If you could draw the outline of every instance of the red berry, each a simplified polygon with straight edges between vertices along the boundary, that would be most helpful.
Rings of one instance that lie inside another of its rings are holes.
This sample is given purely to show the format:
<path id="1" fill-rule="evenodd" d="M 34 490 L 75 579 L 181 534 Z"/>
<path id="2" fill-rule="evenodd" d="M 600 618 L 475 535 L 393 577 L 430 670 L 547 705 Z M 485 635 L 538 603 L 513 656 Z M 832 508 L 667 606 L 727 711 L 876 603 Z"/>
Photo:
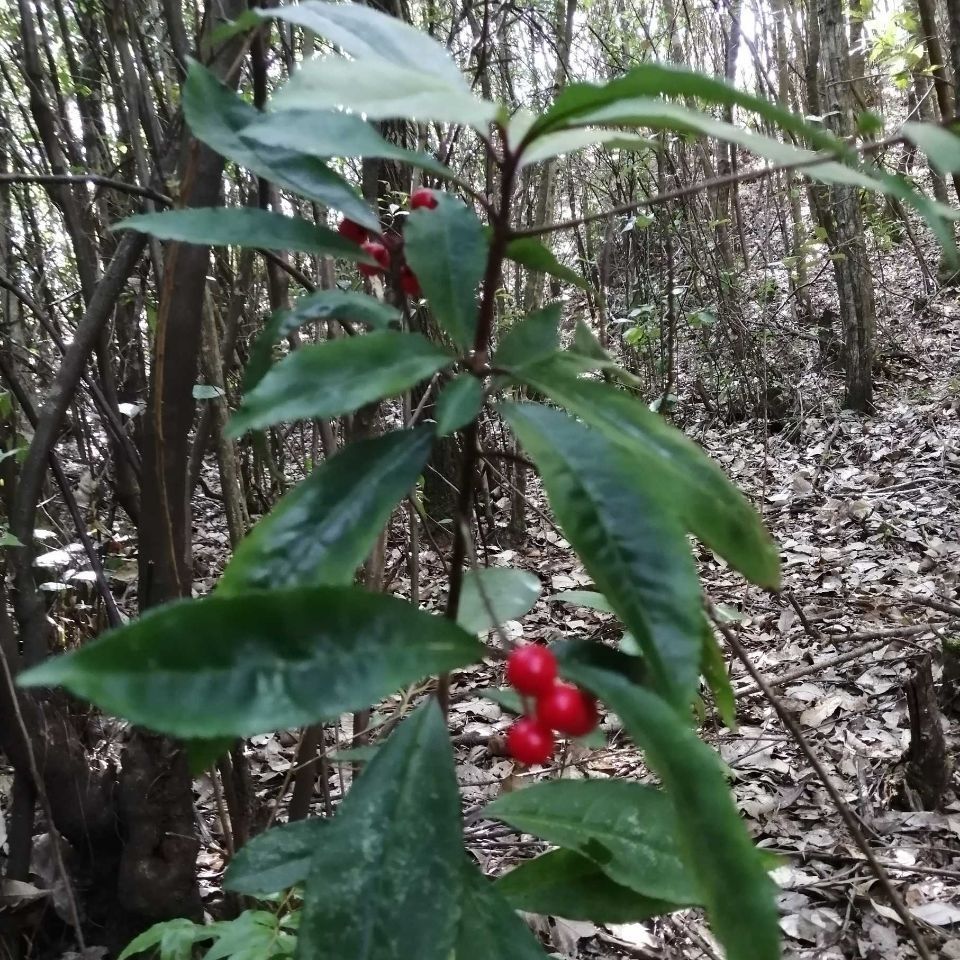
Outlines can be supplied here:
<path id="1" fill-rule="evenodd" d="M 344 217 L 339 223 L 337 227 L 338 233 L 346 239 L 357 244 L 361 244 L 366 240 L 368 232 L 366 228 L 355 222 Z"/>
<path id="2" fill-rule="evenodd" d="M 557 665 L 555 656 L 548 648 L 536 645 L 530 645 L 514 649 L 507 660 L 507 680 L 519 693 L 530 696 L 540 696 L 548 693 L 555 683 L 557 675 Z"/>
<path id="3" fill-rule="evenodd" d="M 372 276 L 388 269 L 390 262 L 390 254 L 386 247 L 381 243 L 377 241 L 367 240 L 360 245 L 360 249 L 377 261 L 377 266 L 360 263 L 358 266 L 361 273 L 366 276 Z"/>
<path id="4" fill-rule="evenodd" d="M 566 735 L 577 737 L 586 735 L 596 727 L 598 720 L 598 713 L 595 699 L 574 686 L 567 684 L 558 684 L 538 699 L 536 713 L 537 719 L 541 724 Z"/>
<path id="5" fill-rule="evenodd" d="M 403 293 L 409 297 L 415 299 L 419 299 L 422 294 L 419 282 L 416 276 L 408 266 L 405 265 L 401 267 L 400 276 L 400 283 Z"/>
<path id="6" fill-rule="evenodd" d="M 507 733 L 507 750 L 512 757 L 522 764 L 529 765 L 545 763 L 550 757 L 554 748 L 554 738 L 550 730 L 540 724 L 533 717 L 522 717 L 512 724 Z"/>
<path id="7" fill-rule="evenodd" d="M 412 211 L 421 208 L 433 209 L 437 207 L 438 201 L 433 190 L 423 187 L 413 191 L 410 197 L 410 207 Z"/>

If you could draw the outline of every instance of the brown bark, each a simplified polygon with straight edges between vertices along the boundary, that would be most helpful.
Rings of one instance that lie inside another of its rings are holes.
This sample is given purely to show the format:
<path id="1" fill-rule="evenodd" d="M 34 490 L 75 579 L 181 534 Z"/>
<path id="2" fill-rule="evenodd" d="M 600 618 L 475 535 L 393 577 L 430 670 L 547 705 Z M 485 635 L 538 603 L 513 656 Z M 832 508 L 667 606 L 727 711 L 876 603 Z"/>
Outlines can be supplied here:
<path id="1" fill-rule="evenodd" d="M 839 304 L 839 312 L 843 329 L 845 361 L 845 407 L 869 413 L 873 408 L 873 386 L 872 371 L 876 317 L 872 276 L 865 243 L 862 211 L 856 187 L 832 186 L 826 193 L 829 205 L 823 214 L 833 257 Z M 854 135 L 853 106 L 850 84 L 850 61 L 845 18 L 840 0 L 819 0 L 820 37 L 828 123 L 834 133 L 842 138 Z"/>
<path id="2" fill-rule="evenodd" d="M 954 113 L 954 94 L 948 77 L 933 0 L 917 0 L 917 5 L 922 33 L 932 76 L 941 118 L 945 120 L 953 119 Z M 953 31 L 955 15 L 960 20 L 960 11 L 949 11 L 951 30 L 951 56 L 954 56 L 954 46 L 957 41 Z M 954 174 L 952 179 L 957 197 L 960 200 L 960 174 Z"/>
<path id="3" fill-rule="evenodd" d="M 906 782 L 923 810 L 940 810 L 950 779 L 950 771 L 940 713 L 933 683 L 930 657 L 925 655 L 906 684 L 906 695 L 910 725 L 911 739 L 907 754 Z"/>

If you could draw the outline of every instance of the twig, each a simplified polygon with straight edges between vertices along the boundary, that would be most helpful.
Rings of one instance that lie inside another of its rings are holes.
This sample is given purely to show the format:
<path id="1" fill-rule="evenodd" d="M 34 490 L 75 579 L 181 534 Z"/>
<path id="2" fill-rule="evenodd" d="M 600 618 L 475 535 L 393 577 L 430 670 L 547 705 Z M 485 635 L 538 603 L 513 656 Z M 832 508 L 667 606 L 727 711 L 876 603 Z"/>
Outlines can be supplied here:
<path id="1" fill-rule="evenodd" d="M 835 808 L 840 815 L 858 849 L 862 852 L 878 882 L 886 894 L 891 905 L 901 920 L 921 960 L 934 960 L 903 901 L 880 861 L 876 857 L 864 836 L 853 812 L 844 800 L 830 778 L 827 771 L 806 740 L 795 718 L 783 705 L 769 684 L 753 663 L 734 632 L 722 621 L 712 601 L 705 597 L 705 603 L 708 613 L 728 644 L 776 712 L 779 718 L 822 783 Z"/>
<path id="2" fill-rule="evenodd" d="M 869 653 L 882 648 L 894 640 L 916 636 L 933 630 L 933 625 L 925 624 L 910 627 L 894 628 L 883 631 L 877 631 L 841 638 L 845 642 L 861 642 L 863 645 L 854 650 L 818 661 L 803 667 L 797 668 L 778 677 L 764 677 L 764 683 L 771 689 L 782 686 L 793 681 L 831 667 L 855 660 Z M 752 684 L 735 691 L 734 695 L 738 698 L 758 691 L 763 688 L 756 684 Z"/>
<path id="3" fill-rule="evenodd" d="M 791 591 L 786 589 L 781 591 L 797 614 L 804 629 L 807 634 L 816 640 L 820 640 L 821 636 L 818 630 L 811 624 L 802 608 Z"/>
<path id="4" fill-rule="evenodd" d="M 150 188 L 113 179 L 102 175 L 92 174 L 31 174 L 19 172 L 0 174 L 0 184 L 19 183 L 54 184 L 92 184 L 143 197 L 171 207 L 174 202 L 171 198 Z"/>
<path id="5" fill-rule="evenodd" d="M 829 162 L 840 162 L 840 157 L 835 153 L 827 153 L 797 162 L 772 165 L 751 170 L 742 170 L 708 179 L 637 201 L 633 201 L 595 213 L 515 231 L 511 234 L 512 238 L 535 236 L 570 229 L 612 216 L 631 213 L 643 207 L 652 207 L 706 191 L 762 179 L 783 172 L 801 171 Z M 903 136 L 895 136 L 882 141 L 874 141 L 858 147 L 858 152 L 864 154 L 876 152 L 881 149 L 904 141 Z"/>

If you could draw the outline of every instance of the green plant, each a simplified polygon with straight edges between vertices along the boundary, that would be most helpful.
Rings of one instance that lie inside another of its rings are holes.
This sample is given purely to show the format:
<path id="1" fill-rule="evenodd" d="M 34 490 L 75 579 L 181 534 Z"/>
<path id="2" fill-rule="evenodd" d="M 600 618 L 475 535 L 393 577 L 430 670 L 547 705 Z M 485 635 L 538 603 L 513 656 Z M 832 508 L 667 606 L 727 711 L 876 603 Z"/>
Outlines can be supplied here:
<path id="1" fill-rule="evenodd" d="M 444 333 L 444 344 L 402 329 L 402 310 L 361 293 L 321 289 L 271 317 L 251 352 L 242 402 L 229 427 L 234 437 L 296 419 L 338 417 L 442 375 L 436 420 L 350 444 L 285 496 L 239 547 L 213 596 L 165 605 L 89 645 L 24 673 L 26 685 L 59 684 L 130 721 L 189 741 L 194 755 L 208 759 L 233 738 L 337 719 L 423 679 L 475 664 L 488 650 L 477 636 L 532 607 L 539 589 L 522 571 L 467 570 L 481 408 L 492 399 L 539 470 L 556 518 L 602 595 L 633 638 L 620 652 L 592 643 L 563 643 L 554 650 L 563 678 L 618 714 L 661 786 L 601 781 L 539 784 L 493 803 L 486 813 L 561 847 L 492 883 L 481 876 L 464 849 L 453 756 L 442 709 L 430 698 L 395 725 L 331 818 L 276 826 L 240 849 L 226 874 L 227 888 L 254 898 L 302 887 L 297 953 L 302 958 L 532 958 L 544 955 L 515 909 L 622 922 L 702 905 L 730 960 L 773 960 L 780 952 L 772 882 L 736 811 L 719 760 L 691 729 L 702 674 L 720 697 L 727 688 L 722 658 L 702 612 L 700 586 L 686 535 L 698 537 L 752 582 L 771 589 L 779 585 L 778 553 L 748 502 L 701 451 L 621 385 L 632 383 L 582 326 L 568 350 L 559 349 L 560 305 L 552 304 L 499 331 L 500 280 L 505 261 L 584 285 L 539 239 L 552 225 L 516 232 L 513 194 L 523 168 L 575 149 L 622 140 L 624 127 L 723 138 L 781 166 L 804 167 L 811 177 L 888 192 L 919 210 L 952 254 L 950 214 L 897 177 L 862 163 L 853 147 L 773 104 L 687 70 L 647 63 L 608 83 L 569 85 L 540 117 L 478 99 L 442 48 L 424 34 L 359 4 L 306 3 L 250 14 L 235 30 L 274 16 L 310 29 L 345 51 L 304 65 L 261 114 L 194 62 L 182 94 L 186 118 L 197 138 L 254 173 L 350 219 L 337 229 L 258 209 L 185 209 L 133 217 L 120 226 L 169 240 L 295 250 L 341 258 L 374 273 L 405 260 Z M 355 574 L 396 506 L 418 482 L 437 437 L 456 431 L 464 450 L 448 597 L 443 617 L 354 585 Z M 454 173 L 431 157 L 388 144 L 367 121 L 398 118 L 465 125 L 481 138 L 496 168 L 497 198 L 473 196 L 488 222 L 450 191 L 415 192 L 401 237 L 368 240 L 382 231 L 376 215 L 324 160 L 335 157 L 387 156 L 458 186 Z M 808 147 L 794 146 L 715 119 L 693 103 L 738 108 L 786 131 Z M 301 347 L 273 364 L 274 347 L 299 326 L 320 319 L 342 323 L 347 336 Z M 960 170 L 959 148 L 948 131 L 914 125 L 904 134 Z M 207 935 L 182 924 L 146 934 L 148 947 Z M 546 742 L 527 737 L 528 757 L 547 757 Z M 508 399 L 521 389 L 548 399 L 549 405 Z M 574 733 L 568 709 L 551 723 Z"/>

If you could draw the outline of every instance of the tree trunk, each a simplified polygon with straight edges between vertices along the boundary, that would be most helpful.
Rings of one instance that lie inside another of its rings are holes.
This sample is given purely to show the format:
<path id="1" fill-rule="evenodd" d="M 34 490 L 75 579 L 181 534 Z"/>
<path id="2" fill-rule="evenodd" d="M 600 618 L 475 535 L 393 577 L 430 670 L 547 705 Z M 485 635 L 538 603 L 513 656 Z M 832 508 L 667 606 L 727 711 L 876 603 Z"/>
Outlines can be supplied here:
<path id="1" fill-rule="evenodd" d="M 872 370 L 876 316 L 872 277 L 865 243 L 862 212 L 856 187 L 831 186 L 827 192 L 826 227 L 833 257 L 839 304 L 839 313 L 843 330 L 845 361 L 845 386 L 844 407 L 864 412 L 873 410 L 873 391 Z M 854 135 L 853 105 L 850 84 L 850 61 L 845 19 L 840 0 L 820 0 L 819 11 L 823 77 L 828 98 L 827 109 L 828 123 L 835 134 L 845 138 Z"/>
<path id="2" fill-rule="evenodd" d="M 954 95 L 948 78 L 940 36 L 936 19 L 936 10 L 933 0 L 917 0 L 917 6 L 923 38 L 932 76 L 941 118 L 945 121 L 952 119 L 954 114 Z M 957 40 L 954 29 L 957 25 L 954 20 L 955 15 L 960 19 L 960 11 L 949 10 L 951 33 L 951 54 L 956 68 L 956 59 L 954 50 Z M 952 178 L 956 195 L 960 200 L 960 174 L 955 173 Z"/>

